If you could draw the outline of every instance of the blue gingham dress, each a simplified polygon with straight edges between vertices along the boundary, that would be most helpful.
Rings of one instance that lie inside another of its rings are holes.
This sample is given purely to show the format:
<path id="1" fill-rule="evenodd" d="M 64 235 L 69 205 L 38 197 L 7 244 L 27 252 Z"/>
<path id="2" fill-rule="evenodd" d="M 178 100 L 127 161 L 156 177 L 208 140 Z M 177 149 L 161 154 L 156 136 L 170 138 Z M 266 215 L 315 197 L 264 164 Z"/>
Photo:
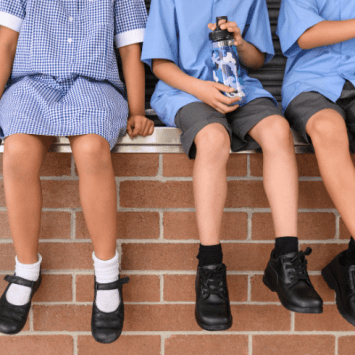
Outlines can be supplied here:
<path id="1" fill-rule="evenodd" d="M 128 106 L 125 96 L 125 88 L 119 77 L 114 48 L 114 44 L 119 47 L 143 41 L 147 15 L 144 0 L 0 0 L 0 24 L 20 33 L 11 77 L 0 101 L 0 139 L 16 133 L 57 136 L 70 136 L 94 133 L 102 136 L 108 141 L 112 149 L 120 135 L 125 134 L 128 111 Z"/>

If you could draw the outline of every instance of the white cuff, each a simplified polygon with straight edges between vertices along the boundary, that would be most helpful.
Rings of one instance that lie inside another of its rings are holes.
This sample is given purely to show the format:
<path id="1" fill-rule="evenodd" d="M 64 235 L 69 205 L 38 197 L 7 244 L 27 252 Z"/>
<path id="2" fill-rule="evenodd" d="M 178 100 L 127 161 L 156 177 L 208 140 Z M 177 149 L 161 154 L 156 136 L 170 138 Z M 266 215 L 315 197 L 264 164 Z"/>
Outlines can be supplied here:
<path id="1" fill-rule="evenodd" d="M 144 41 L 145 28 L 139 28 L 141 29 L 137 29 L 120 33 L 115 36 L 115 43 L 117 48 L 118 48 L 132 44 L 136 43 L 140 43 Z"/>
<path id="2" fill-rule="evenodd" d="M 24 20 L 20 18 L 5 12 L 0 12 L 0 25 L 3 26 L 7 27 L 17 32 L 20 32 L 22 25 L 23 21 Z"/>

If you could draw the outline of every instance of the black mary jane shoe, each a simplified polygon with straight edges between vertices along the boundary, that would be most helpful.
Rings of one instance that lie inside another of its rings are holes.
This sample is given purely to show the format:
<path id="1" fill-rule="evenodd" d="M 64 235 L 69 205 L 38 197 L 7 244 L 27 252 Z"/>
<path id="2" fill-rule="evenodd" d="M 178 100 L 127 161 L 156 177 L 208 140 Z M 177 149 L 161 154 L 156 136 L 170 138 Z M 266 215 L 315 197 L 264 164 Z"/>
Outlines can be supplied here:
<path id="1" fill-rule="evenodd" d="M 323 301 L 315 290 L 309 278 L 307 270 L 307 263 L 305 256 L 310 254 L 312 249 L 308 247 L 305 251 L 293 252 L 281 255 L 277 258 L 274 257 L 274 251 L 272 251 L 270 259 L 264 273 L 263 280 L 264 284 L 272 291 L 277 293 L 281 303 L 288 310 L 301 313 L 322 313 L 323 309 Z"/>
<path id="2" fill-rule="evenodd" d="M 339 254 L 327 265 L 322 269 L 322 275 L 328 286 L 336 292 L 336 301 L 337 307 L 341 315 L 351 324 L 355 326 L 355 265 L 348 265 L 346 261 L 346 250 Z"/>
<path id="3" fill-rule="evenodd" d="M 104 343 L 111 343 L 118 339 L 122 331 L 124 319 L 124 307 L 122 295 L 122 286 L 129 282 L 129 278 L 125 277 L 111 283 L 97 283 L 95 279 L 95 294 L 92 311 L 91 331 L 94 338 L 97 342 Z M 115 311 L 111 312 L 103 312 L 99 310 L 96 304 L 97 291 L 106 290 L 112 290 L 117 288 L 119 291 L 119 306 Z"/>
<path id="4" fill-rule="evenodd" d="M 198 267 L 196 281 L 196 298 L 195 317 L 198 324 L 202 329 L 213 331 L 217 331 L 229 329 L 232 325 L 232 319 L 226 277 L 226 268 L 225 264 L 217 264 L 215 265 L 211 265 Z"/>
<path id="5" fill-rule="evenodd" d="M 32 281 L 19 277 L 15 275 L 13 276 L 7 275 L 4 279 L 10 283 L 5 290 L 0 300 L 0 332 L 9 335 L 18 333 L 22 330 L 26 323 L 31 306 L 32 297 L 39 287 L 41 283 L 41 272 L 37 281 Z M 31 291 L 30 299 L 28 303 L 20 306 L 9 303 L 6 298 L 6 294 L 9 288 L 13 283 L 23 286 L 30 287 Z"/>

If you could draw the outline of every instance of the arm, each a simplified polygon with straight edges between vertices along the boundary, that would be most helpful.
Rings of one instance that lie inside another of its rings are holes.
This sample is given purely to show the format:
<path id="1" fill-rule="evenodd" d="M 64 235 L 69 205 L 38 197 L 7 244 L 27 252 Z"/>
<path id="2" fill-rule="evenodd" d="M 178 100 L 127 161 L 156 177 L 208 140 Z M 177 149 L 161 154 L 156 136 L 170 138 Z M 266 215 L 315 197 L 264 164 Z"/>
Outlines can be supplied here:
<path id="1" fill-rule="evenodd" d="M 154 130 L 154 123 L 145 117 L 145 73 L 144 66 L 140 59 L 141 51 L 140 44 L 137 43 L 125 46 L 119 48 L 119 52 L 121 57 L 123 70 L 127 91 L 129 110 L 129 116 L 127 124 L 127 132 L 131 138 L 132 138 L 138 135 L 146 136 L 152 134 Z"/>
<path id="2" fill-rule="evenodd" d="M 19 33 L 4 26 L 0 26 L 0 68 L 3 70 L 0 70 L 0 97 L 2 96 L 7 82 L 11 74 L 14 59 L 16 51 L 17 44 Z"/>
<path id="3" fill-rule="evenodd" d="M 220 28 L 224 30 L 226 29 L 233 34 L 233 35 L 238 52 L 239 59 L 243 65 L 251 69 L 258 69 L 264 65 L 265 57 L 264 53 L 263 53 L 253 45 L 246 41 L 242 38 L 240 29 L 235 22 L 227 22 L 226 24 L 224 20 L 220 20 L 224 22 L 224 23 L 220 22 Z M 216 24 L 209 24 L 208 26 L 210 30 L 214 31 L 216 28 Z"/>
<path id="4" fill-rule="evenodd" d="M 205 103 L 216 109 L 220 113 L 225 113 L 233 111 L 238 107 L 238 105 L 228 106 L 240 100 L 240 98 L 229 98 L 223 95 L 220 91 L 233 92 L 235 89 L 228 86 L 210 81 L 206 81 L 195 78 L 185 73 L 174 63 L 168 60 L 162 59 L 153 59 L 152 68 L 154 74 L 161 80 L 167 84 L 175 88 L 188 93 L 196 97 Z"/>
<path id="5" fill-rule="evenodd" d="M 330 45 L 341 42 L 349 40 L 355 37 L 355 18 L 350 20 L 334 21 L 324 21 L 320 22 L 306 30 L 299 38 L 297 42 L 300 48 L 305 49 L 309 49 L 317 47 Z"/>

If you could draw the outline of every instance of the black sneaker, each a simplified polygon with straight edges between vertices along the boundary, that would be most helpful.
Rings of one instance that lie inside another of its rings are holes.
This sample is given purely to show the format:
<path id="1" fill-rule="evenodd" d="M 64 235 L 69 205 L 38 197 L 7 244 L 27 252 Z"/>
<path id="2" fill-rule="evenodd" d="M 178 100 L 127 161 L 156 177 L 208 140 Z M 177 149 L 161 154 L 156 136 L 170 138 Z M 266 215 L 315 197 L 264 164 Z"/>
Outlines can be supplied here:
<path id="1" fill-rule="evenodd" d="M 291 252 L 284 255 L 281 255 L 277 258 L 274 257 L 274 249 L 272 252 L 267 266 L 264 273 L 263 280 L 264 284 L 272 291 L 277 293 L 281 303 L 288 310 L 301 313 L 322 313 L 323 309 L 323 301 L 313 287 L 310 281 L 307 270 L 307 263 L 305 256 L 311 253 L 311 248 L 307 248 L 305 251 Z"/>
<path id="2" fill-rule="evenodd" d="M 341 315 L 350 323 L 355 326 L 355 265 L 347 265 L 345 256 L 347 249 L 339 254 L 326 266 L 322 269 L 322 275 L 328 286 L 336 292 L 336 301 L 337 307 Z"/>
<path id="3" fill-rule="evenodd" d="M 198 324 L 203 330 L 216 331 L 229 329 L 232 325 L 232 317 L 230 309 L 230 305 L 226 277 L 226 267 L 224 263 L 220 264 L 198 267 L 196 281 L 196 300 L 195 317 Z"/>

